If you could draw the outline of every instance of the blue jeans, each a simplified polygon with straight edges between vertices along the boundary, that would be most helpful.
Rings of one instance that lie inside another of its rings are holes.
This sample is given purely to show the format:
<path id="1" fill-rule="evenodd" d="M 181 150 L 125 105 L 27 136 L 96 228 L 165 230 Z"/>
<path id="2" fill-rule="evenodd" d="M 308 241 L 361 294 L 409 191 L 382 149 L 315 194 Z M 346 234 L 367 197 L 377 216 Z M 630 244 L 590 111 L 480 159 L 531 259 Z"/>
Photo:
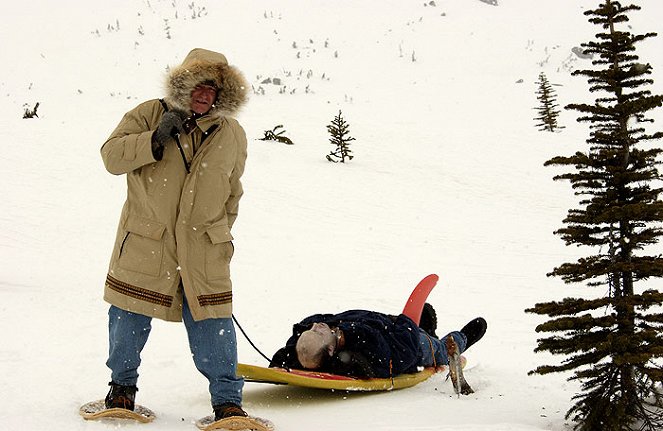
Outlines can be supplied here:
<path id="1" fill-rule="evenodd" d="M 226 402 L 230 402 L 241 405 L 244 380 L 236 376 L 237 360 L 237 346 L 234 326 L 231 318 L 208 319 L 196 321 L 192 318 L 186 299 L 183 301 L 183 319 L 188 335 L 190 348 L 196 368 L 208 379 L 212 405 L 216 406 Z M 109 357 L 106 364 L 112 371 L 111 378 L 114 383 L 124 385 L 136 385 L 138 380 L 138 368 L 141 362 L 140 354 L 146 343 L 151 330 L 151 317 L 133 313 L 111 306 L 109 310 Z"/>
<path id="2" fill-rule="evenodd" d="M 420 365 L 426 367 L 433 366 L 448 365 L 449 361 L 445 342 L 447 338 L 451 336 L 456 342 L 461 353 L 465 351 L 467 340 L 465 335 L 458 331 L 454 331 L 439 339 L 436 338 L 429 335 L 424 331 L 420 329 L 420 336 L 421 356 Z"/>

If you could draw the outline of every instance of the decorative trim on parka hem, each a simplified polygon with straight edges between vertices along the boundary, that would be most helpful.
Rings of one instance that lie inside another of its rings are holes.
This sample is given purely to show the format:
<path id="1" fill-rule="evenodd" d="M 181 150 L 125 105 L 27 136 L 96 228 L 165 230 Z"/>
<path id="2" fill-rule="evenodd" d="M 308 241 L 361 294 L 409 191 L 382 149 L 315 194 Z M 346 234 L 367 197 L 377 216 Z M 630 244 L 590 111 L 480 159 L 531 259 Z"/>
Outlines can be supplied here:
<path id="1" fill-rule="evenodd" d="M 107 274 L 106 284 L 109 288 L 119 293 L 130 297 L 148 302 L 170 308 L 173 302 L 173 297 L 169 295 L 166 295 L 122 282 Z"/>
<path id="2" fill-rule="evenodd" d="M 208 306 L 228 304 L 232 302 L 232 292 L 226 292 L 222 293 L 205 295 L 201 295 L 197 297 L 200 306 Z"/>

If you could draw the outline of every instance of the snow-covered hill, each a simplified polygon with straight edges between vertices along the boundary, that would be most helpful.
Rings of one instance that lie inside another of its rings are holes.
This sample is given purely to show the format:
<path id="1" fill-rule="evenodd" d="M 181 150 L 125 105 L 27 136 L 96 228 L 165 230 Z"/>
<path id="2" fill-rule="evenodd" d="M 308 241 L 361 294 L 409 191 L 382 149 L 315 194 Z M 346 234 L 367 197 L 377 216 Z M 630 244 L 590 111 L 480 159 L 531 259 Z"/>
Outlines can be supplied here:
<path id="1" fill-rule="evenodd" d="M 590 64 L 570 51 L 597 33 L 582 14 L 599 0 L 500 0 L 497 7 L 478 0 L 384 1 L 120 0 L 113 2 L 28 0 L 5 5 L 0 32 L 0 119 L 4 142 L 0 160 L 4 200 L 0 226 L 0 328 L 0 424 L 7 429 L 48 430 L 106 430 L 113 425 L 83 422 L 77 414 L 78 405 L 106 393 L 106 309 L 101 293 L 125 187 L 124 179 L 105 172 L 98 149 L 126 111 L 145 99 L 161 96 L 166 67 L 178 64 L 193 46 L 219 50 L 244 72 L 256 91 L 240 117 L 250 141 L 241 212 L 234 231 L 236 252 L 233 264 L 236 317 L 258 346 L 270 356 L 287 338 L 292 323 L 309 314 L 361 307 L 397 314 L 413 286 L 426 274 L 437 273 L 442 279 L 430 299 L 439 312 L 441 331 L 456 329 L 478 314 L 489 320 L 487 337 L 466 353 L 470 362 L 467 377 L 477 393 L 458 399 L 441 375 L 408 390 L 374 394 L 335 393 L 253 384 L 245 386 L 245 407 L 249 412 L 272 419 L 280 430 L 524 430 L 566 430 L 564 415 L 578 386 L 562 376 L 527 376 L 536 365 L 559 359 L 534 353 L 537 318 L 522 311 L 537 302 L 579 294 L 587 289 L 545 277 L 549 270 L 583 251 L 566 247 L 552 234 L 575 201 L 568 185 L 551 181 L 556 170 L 541 166 L 549 157 L 581 149 L 588 132 L 571 111 L 561 113 L 562 133 L 541 133 L 534 128 L 536 79 L 542 71 L 555 86 L 560 105 L 589 99 L 584 80 L 570 77 L 570 70 Z M 183 326 L 156 321 L 141 369 L 139 401 L 155 409 L 160 419 L 140 429 L 191 430 L 193 420 L 209 412 L 206 383 L 192 365 Z M 348 164 L 330 164 L 324 156 L 332 150 L 325 127 L 341 109 L 350 126 L 354 159 Z M 661 0 L 640 0 L 643 11 L 632 17 L 633 32 L 661 31 Z M 654 67 L 656 83 L 663 83 L 661 38 L 643 43 L 639 55 Z M 257 140 L 281 123 L 295 146 Z M 264 360 L 240 337 L 240 361 L 264 365 Z M 23 110 L 39 102 L 38 118 L 23 120 Z"/>

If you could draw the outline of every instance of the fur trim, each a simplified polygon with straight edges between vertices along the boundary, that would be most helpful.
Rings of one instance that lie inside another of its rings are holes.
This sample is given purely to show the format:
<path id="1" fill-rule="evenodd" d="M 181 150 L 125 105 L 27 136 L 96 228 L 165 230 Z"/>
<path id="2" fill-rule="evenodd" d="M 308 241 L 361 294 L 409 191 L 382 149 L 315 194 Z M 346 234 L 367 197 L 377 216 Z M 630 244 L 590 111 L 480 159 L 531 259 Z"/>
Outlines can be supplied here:
<path id="1" fill-rule="evenodd" d="M 218 89 L 217 98 L 208 114 L 217 117 L 234 116 L 246 102 L 248 98 L 248 84 L 240 71 L 235 67 L 228 64 L 225 57 L 221 54 L 197 48 L 191 51 L 180 66 L 173 68 L 167 76 L 166 85 L 166 95 L 165 100 L 172 108 L 190 112 L 191 94 L 195 87 L 202 82 L 213 81 Z"/>

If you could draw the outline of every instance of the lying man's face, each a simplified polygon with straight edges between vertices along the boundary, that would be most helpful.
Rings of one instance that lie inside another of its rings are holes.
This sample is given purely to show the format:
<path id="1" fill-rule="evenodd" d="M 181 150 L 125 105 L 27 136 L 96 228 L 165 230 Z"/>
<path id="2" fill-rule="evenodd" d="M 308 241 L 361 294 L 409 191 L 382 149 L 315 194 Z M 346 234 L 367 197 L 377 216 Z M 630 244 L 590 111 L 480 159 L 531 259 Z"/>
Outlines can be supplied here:
<path id="1" fill-rule="evenodd" d="M 311 329 L 303 332 L 300 337 L 296 346 L 297 356 L 300 363 L 307 369 L 316 369 L 321 366 L 325 356 L 330 356 L 334 353 L 337 339 L 336 335 L 330 327 L 324 323 L 317 322 L 312 325 Z"/>

